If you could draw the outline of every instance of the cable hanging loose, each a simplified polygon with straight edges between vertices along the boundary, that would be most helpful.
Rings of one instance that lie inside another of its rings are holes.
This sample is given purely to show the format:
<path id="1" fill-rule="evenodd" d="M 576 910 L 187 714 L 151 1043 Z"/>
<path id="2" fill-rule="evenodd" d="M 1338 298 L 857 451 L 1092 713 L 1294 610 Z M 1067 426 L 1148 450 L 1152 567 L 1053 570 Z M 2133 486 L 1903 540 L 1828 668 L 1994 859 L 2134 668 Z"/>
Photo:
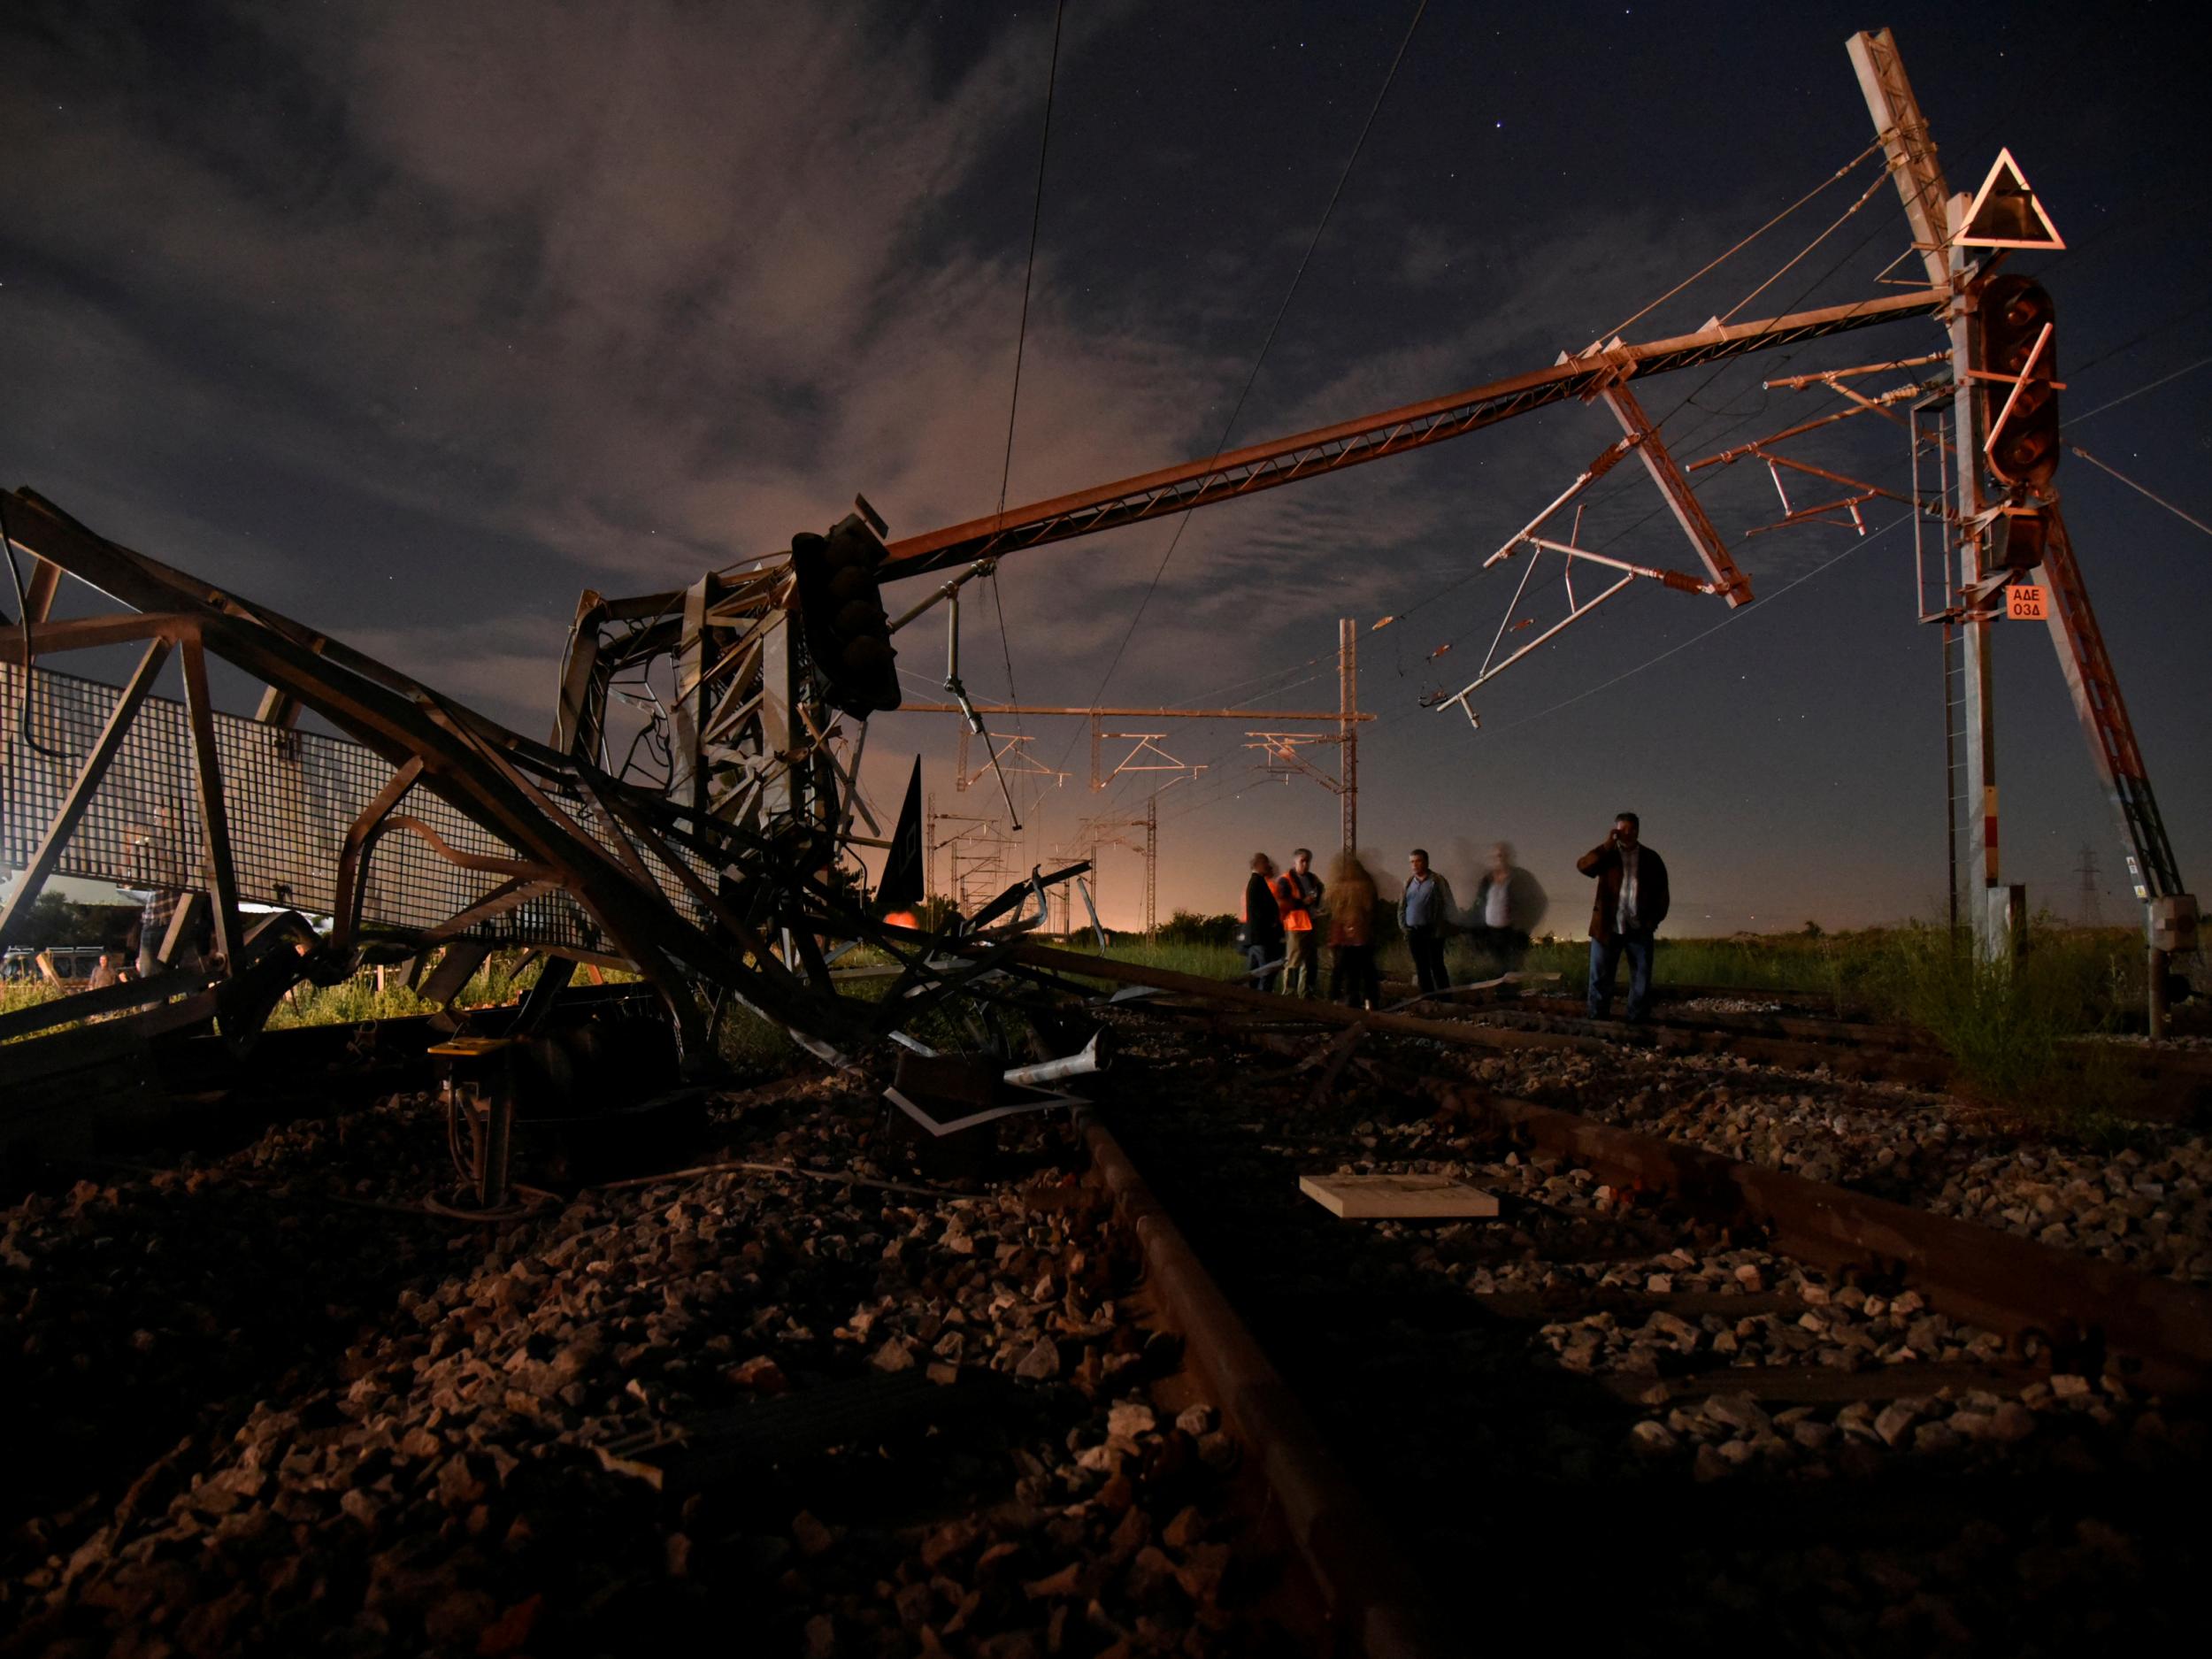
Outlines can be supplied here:
<path id="1" fill-rule="evenodd" d="M 22 741 L 28 749 L 46 758 L 62 762 L 78 761 L 83 757 L 73 752 L 50 748 L 37 739 L 31 729 L 30 707 L 35 682 L 35 652 L 29 597 L 15 557 L 15 544 L 7 529 L 4 505 L 0 503 L 0 552 L 4 552 L 18 610 L 22 648 L 24 677 L 22 695 L 18 706 L 18 730 Z"/>
<path id="2" fill-rule="evenodd" d="M 1025 263 L 1008 421 L 996 513 L 1002 520 L 1010 477 L 1010 465 L 1015 439 L 1021 379 L 1025 352 L 1026 326 L 1040 231 L 1064 6 L 1064 0 L 1056 4 L 1036 179 L 1033 198 L 1033 218 Z M 1007 680 L 1009 703 L 1019 705 L 999 581 L 995 573 L 992 588 Z M 1017 730 L 1022 729 L 1020 717 L 1017 716 Z"/>

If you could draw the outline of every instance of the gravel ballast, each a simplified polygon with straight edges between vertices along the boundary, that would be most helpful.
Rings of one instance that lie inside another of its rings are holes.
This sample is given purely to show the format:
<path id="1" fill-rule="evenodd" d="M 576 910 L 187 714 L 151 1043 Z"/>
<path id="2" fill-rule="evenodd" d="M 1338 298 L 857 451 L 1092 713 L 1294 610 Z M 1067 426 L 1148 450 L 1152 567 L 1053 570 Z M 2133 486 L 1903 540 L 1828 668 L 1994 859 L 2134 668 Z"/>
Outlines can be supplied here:
<path id="1" fill-rule="evenodd" d="M 1921 1149 L 1903 1159 L 1891 1098 L 1851 1104 L 1845 1086 L 1735 1067 L 1578 1055 L 1478 1059 L 1417 1041 L 1371 1039 L 1325 1100 L 1312 1100 L 1322 1036 L 1244 1052 L 1133 1021 L 1107 1115 L 1331 1441 L 1448 1605 L 1475 1600 L 1487 1620 L 1540 1621 L 1581 1595 L 1638 1609 L 1605 1631 L 1615 1651 L 1672 1652 L 1685 1642 L 1775 1641 L 1827 1651 L 2062 1652 L 2118 1630 L 2178 1634 L 2173 1607 L 2144 1591 L 2196 1571 L 2192 1542 L 2144 1519 L 2187 1491 L 2206 1460 L 2205 1422 L 2193 1408 L 2140 1395 L 2119 1377 L 2058 1371 L 1879 1274 L 1833 1275 L 1772 1248 L 1757 1231 L 1718 1232 L 1647 1194 L 1618 1192 L 1572 1161 L 1541 1156 L 1388 1079 L 1412 1071 L 1473 1075 L 1499 1091 L 1804 1172 L 1813 1158 L 1926 1202 L 1943 1190 L 1922 1172 L 1990 1157 L 2022 1171 L 2050 1148 L 2007 1145 L 1993 1128 L 1918 1103 Z M 1300 1175 L 1387 1172 L 1455 1175 L 1500 1198 L 1494 1220 L 1344 1221 L 1299 1194 Z"/>
<path id="2" fill-rule="evenodd" d="M 776 1104 L 736 1102 L 718 1113 L 722 1157 L 864 1177 L 881 1186 L 732 1170 L 580 1194 L 494 1228 L 432 1218 L 419 1203 L 446 1172 L 442 1115 L 423 1099 L 274 1130 L 247 1151 L 200 1168 L 106 1177 L 15 1205 L 0 1223 L 0 1386 L 35 1435 L 0 1521 L 0 1650 L 11 1654 L 592 1653 L 749 1631 L 768 1652 L 993 1655 L 1249 1652 L 1275 1641 L 1252 1605 L 1272 1570 L 1231 1502 L 1240 1452 L 1177 1373 L 1178 1349 L 1131 1302 L 1134 1256 L 1059 1127 L 1036 1128 L 997 1178 L 930 1191 L 882 1133 L 875 1101 L 820 1087 Z"/>

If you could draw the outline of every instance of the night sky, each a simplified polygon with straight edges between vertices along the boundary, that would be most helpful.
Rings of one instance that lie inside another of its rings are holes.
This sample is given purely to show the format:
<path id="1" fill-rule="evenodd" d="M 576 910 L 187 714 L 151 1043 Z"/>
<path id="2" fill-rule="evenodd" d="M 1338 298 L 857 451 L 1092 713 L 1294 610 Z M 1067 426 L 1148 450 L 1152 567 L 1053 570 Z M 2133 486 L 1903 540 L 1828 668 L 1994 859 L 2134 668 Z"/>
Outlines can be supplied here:
<path id="1" fill-rule="evenodd" d="M 19 4 L 0 13 L 0 468 L 107 534 L 323 628 L 540 737 L 576 594 L 671 588 L 828 525 L 864 492 L 901 536 L 988 512 L 997 503 L 1054 13 L 1049 6 Z M 1386 879 L 1420 841 L 1468 895 L 1479 847 L 1509 837 L 1555 896 L 1550 926 L 1578 932 L 1586 905 L 1571 863 L 1628 808 L 1674 871 L 1676 933 L 1863 924 L 1941 910 L 1944 783 L 1937 641 L 1914 621 L 1912 526 L 1743 535 L 1778 515 L 1770 484 L 1745 465 L 1697 475 L 1761 600 L 1743 611 L 1641 583 L 1479 695 L 1482 732 L 1418 699 L 1472 677 L 1520 567 L 1465 578 L 1617 434 L 1602 408 L 1569 405 L 1401 458 L 1194 515 L 1111 679 L 1102 682 L 1175 528 L 1167 521 L 1011 557 L 1000 573 L 1008 652 L 986 586 L 964 606 L 964 671 L 982 695 L 1057 703 L 1333 705 L 1336 618 L 1362 623 L 1362 835 Z M 1970 189 L 2008 144 L 2071 248 L 2016 260 L 2055 295 L 2069 439 L 2196 518 L 2212 518 L 2212 190 L 2204 178 L 2203 32 L 2182 6 L 1435 6 L 1423 19 L 1230 438 L 1247 443 L 1542 366 L 1602 335 L 1862 152 L 1874 134 L 1843 45 L 1855 28 L 1892 26 L 1955 189 Z M 1406 29 L 1413 6 L 1107 4 L 1077 0 L 1062 41 L 1009 497 L 1016 504 L 1212 452 Z M 2070 454 L 2058 476 L 2071 529 L 2186 879 L 2212 859 L 2205 534 Z M 2040 624 L 1996 631 L 2006 877 L 2070 915 L 2084 843 L 2096 851 L 2107 920 L 2129 915 L 2118 841 Z M 1241 726 L 1179 722 L 1163 746 L 1211 770 L 1162 797 L 1161 908 L 1233 909 L 1250 850 L 1335 844 L 1335 798 L 1255 773 Z M 1939 330 L 1920 320 L 1636 386 L 1682 462 L 1836 408 L 1822 393 L 1763 392 L 1762 378 L 1936 350 Z M 1887 183 L 1740 316 L 1863 299 L 1908 239 Z M 1688 333 L 1775 274 L 1879 176 L 1869 162 L 1628 334 Z M 1027 721 L 1040 760 L 1073 773 L 1030 805 L 1024 865 L 1070 845 L 1083 817 L 1140 818 L 1153 773 L 1091 796 L 1080 723 Z M 1655 565 L 1695 565 L 1632 462 L 1591 496 L 1583 543 Z M 891 809 L 917 748 L 941 810 L 988 811 L 992 795 L 952 791 L 950 722 L 906 714 L 875 723 L 869 788 Z M 1909 476 L 1904 435 L 1863 418 L 1789 451 L 1892 488 Z M 942 626 L 901 635 L 910 696 L 936 700 Z M 1109 920 L 1138 919 L 1140 863 L 1110 849 L 1102 872 Z"/>

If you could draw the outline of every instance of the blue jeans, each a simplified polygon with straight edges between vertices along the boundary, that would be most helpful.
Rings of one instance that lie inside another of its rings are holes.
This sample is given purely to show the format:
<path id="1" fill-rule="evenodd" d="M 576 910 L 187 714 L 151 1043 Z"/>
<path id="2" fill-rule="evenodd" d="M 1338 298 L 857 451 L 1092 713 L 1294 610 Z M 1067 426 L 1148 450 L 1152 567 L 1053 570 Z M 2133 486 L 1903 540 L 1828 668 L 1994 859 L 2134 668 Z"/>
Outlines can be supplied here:
<path id="1" fill-rule="evenodd" d="M 1445 943 L 1440 929 L 1432 925 L 1412 925 L 1403 929 L 1415 969 L 1417 990 L 1424 993 L 1448 989 L 1449 980 L 1445 955 Z"/>
<path id="2" fill-rule="evenodd" d="M 1630 976 L 1625 1017 L 1631 1023 L 1643 1019 L 1649 1005 L 1655 941 L 1648 931 L 1617 935 L 1610 941 L 1591 940 L 1587 1009 L 1590 1018 L 1609 1018 L 1618 964 L 1624 953 L 1629 960 Z"/>
<path id="3" fill-rule="evenodd" d="M 1285 950 L 1281 939 L 1262 943 L 1248 943 L 1246 948 L 1248 970 L 1255 972 L 1270 963 L 1284 957 Z M 1253 988 L 1264 992 L 1273 992 L 1279 974 L 1270 974 L 1263 979 L 1248 980 Z"/>

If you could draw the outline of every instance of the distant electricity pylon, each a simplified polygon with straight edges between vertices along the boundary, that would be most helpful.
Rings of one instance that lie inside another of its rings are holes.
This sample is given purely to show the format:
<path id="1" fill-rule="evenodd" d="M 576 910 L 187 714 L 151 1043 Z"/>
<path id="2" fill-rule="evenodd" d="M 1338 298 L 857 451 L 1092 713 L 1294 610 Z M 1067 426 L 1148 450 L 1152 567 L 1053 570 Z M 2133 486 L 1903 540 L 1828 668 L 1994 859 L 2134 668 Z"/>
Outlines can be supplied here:
<path id="1" fill-rule="evenodd" d="M 2078 925 L 2085 928 L 2094 928 L 2102 926 L 2101 909 L 2101 879 L 2093 847 L 2085 842 L 2080 852 Z"/>

